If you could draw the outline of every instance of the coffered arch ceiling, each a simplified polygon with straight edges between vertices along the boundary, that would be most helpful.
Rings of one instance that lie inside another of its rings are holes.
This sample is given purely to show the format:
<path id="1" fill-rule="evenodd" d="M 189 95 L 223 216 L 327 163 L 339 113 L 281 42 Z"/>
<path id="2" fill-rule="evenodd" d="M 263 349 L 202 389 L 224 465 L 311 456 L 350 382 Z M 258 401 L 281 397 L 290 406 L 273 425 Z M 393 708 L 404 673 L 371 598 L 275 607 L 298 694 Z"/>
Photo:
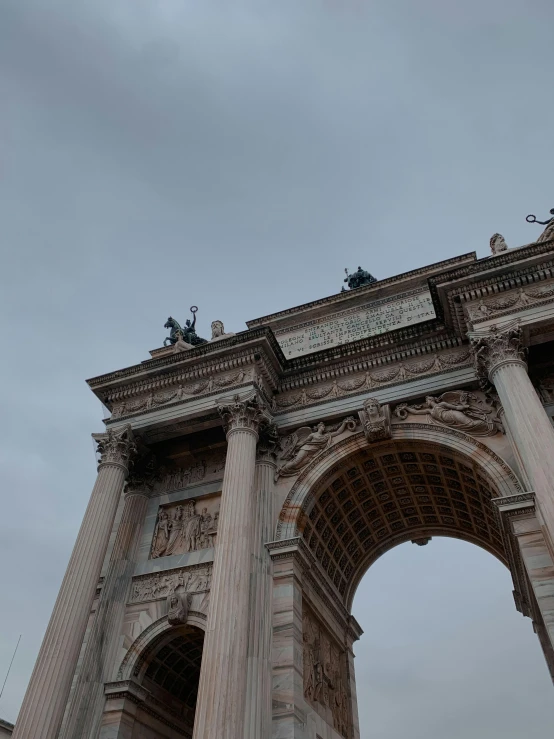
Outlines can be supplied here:
<path id="1" fill-rule="evenodd" d="M 429 536 L 446 536 L 458 538 L 477 544 L 508 565 L 508 558 L 496 513 L 490 500 L 500 494 L 480 463 L 463 453 L 429 442 L 396 441 L 360 449 L 342 460 L 331 476 L 324 474 L 322 483 L 314 485 L 307 506 L 297 526 L 305 542 L 339 592 L 346 606 L 350 608 L 356 588 L 363 575 L 377 558 L 396 545 L 411 540 L 423 542 Z"/>

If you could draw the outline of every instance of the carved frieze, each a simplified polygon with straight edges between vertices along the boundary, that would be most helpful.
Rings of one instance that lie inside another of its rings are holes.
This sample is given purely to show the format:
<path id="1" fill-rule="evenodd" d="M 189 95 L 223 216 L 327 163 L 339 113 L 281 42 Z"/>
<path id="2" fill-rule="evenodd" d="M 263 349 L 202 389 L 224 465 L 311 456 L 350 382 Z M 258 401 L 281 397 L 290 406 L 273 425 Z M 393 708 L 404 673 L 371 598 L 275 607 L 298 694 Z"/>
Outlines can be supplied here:
<path id="1" fill-rule="evenodd" d="M 178 402 L 229 387 L 242 384 L 248 375 L 250 379 L 256 379 L 256 375 L 252 371 L 248 374 L 243 369 L 219 375 L 213 375 L 193 383 L 180 383 L 170 389 L 156 393 L 152 391 L 115 402 L 112 408 L 112 420 L 162 406 L 174 402 Z"/>
<path id="2" fill-rule="evenodd" d="M 476 302 L 469 303 L 466 307 L 467 313 L 470 319 L 473 323 L 516 310 L 524 309 L 530 306 L 554 299 L 554 283 L 549 282 L 542 285 L 532 285 L 523 287 L 500 294 L 490 298 L 483 298 Z"/>
<path id="3" fill-rule="evenodd" d="M 389 404 L 381 405 L 376 398 L 369 398 L 365 400 L 363 410 L 359 412 L 359 416 L 366 439 L 370 442 L 378 441 L 391 438 L 391 413 Z"/>
<path id="4" fill-rule="evenodd" d="M 447 392 L 438 397 L 427 396 L 422 404 L 409 405 L 403 402 L 394 408 L 394 415 L 401 420 L 406 420 L 409 416 L 422 415 L 426 416 L 429 422 L 435 424 L 458 430 L 474 436 L 493 436 L 501 429 L 494 407 L 486 399 L 483 393 L 476 394 L 471 392 L 459 390 Z"/>
<path id="5" fill-rule="evenodd" d="M 132 604 L 154 600 L 166 599 L 175 592 L 190 594 L 208 592 L 211 586 L 212 564 L 186 568 L 181 568 L 169 571 L 152 573 L 134 578 L 131 599 Z"/>
<path id="6" fill-rule="evenodd" d="M 163 506 L 159 508 L 157 521 L 153 537 L 151 552 L 151 558 L 157 558 L 190 552 L 213 547 L 216 539 L 219 515 L 219 498 L 216 503 L 212 500 L 208 502 L 203 502 L 199 513 L 196 507 L 196 501 L 189 500 L 169 506 Z"/>
<path id="7" fill-rule="evenodd" d="M 301 427 L 295 432 L 284 438 L 282 442 L 282 453 L 275 477 L 284 477 L 297 475 L 316 457 L 328 449 L 333 444 L 333 439 L 346 431 L 354 432 L 359 424 L 354 417 L 348 417 L 338 425 L 329 428 L 322 422 L 313 428 L 307 427 Z"/>
<path id="8" fill-rule="evenodd" d="M 274 397 L 273 401 L 272 410 L 277 413 L 290 409 L 314 404 L 326 399 L 345 396 L 366 390 L 376 389 L 417 378 L 421 376 L 430 375 L 460 367 L 471 365 L 471 355 L 469 349 L 460 349 L 453 352 L 445 352 L 422 357 L 416 360 L 406 361 L 388 365 L 379 369 L 368 370 L 361 374 L 356 374 L 347 379 L 334 380 L 313 386 L 281 393 Z"/>
<path id="9" fill-rule="evenodd" d="M 304 604 L 303 611 L 303 673 L 304 697 L 313 704 L 319 704 L 325 709 L 330 709 L 335 730 L 343 736 L 347 738 L 350 724 L 350 708 L 347 690 L 346 671 L 346 657 L 345 652 L 323 627 L 320 623 Z"/>

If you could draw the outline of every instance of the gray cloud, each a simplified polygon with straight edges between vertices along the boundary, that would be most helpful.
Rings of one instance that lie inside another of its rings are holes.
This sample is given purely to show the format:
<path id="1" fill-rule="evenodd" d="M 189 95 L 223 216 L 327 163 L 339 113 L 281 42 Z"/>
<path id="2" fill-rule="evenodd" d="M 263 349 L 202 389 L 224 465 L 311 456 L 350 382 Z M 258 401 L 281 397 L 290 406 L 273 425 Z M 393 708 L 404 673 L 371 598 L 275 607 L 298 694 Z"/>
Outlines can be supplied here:
<path id="1" fill-rule="evenodd" d="M 474 249 L 484 257 L 491 233 L 501 230 L 509 244 L 526 243 L 538 233 L 523 221 L 527 212 L 546 213 L 552 205 L 549 176 L 552 162 L 551 32 L 554 10 L 547 0 L 469 0 L 464 4 L 311 0 L 296 2 L 104 0 L 5 0 L 0 7 L 0 92 L 4 104 L 0 153 L 0 217 L 3 251 L 0 290 L 3 388 L 1 399 L 0 462 L 5 504 L 0 529 L 4 606 L 0 636 L 0 667 L 7 665 L 18 634 L 23 631 L 22 645 L 0 707 L 0 715 L 14 720 L 95 477 L 91 432 L 101 429 L 101 409 L 84 384 L 84 378 L 142 360 L 163 338 L 166 315 L 185 316 L 190 303 L 200 304 L 199 325 L 205 335 L 213 318 L 223 318 L 228 330 L 241 330 L 245 320 L 340 290 L 344 267 L 361 264 L 381 278 Z M 372 709 L 363 735 L 385 739 L 413 726 L 420 707 L 434 703 L 434 718 L 425 717 L 426 736 L 442 738 L 463 696 L 467 710 L 453 722 L 462 728 L 477 715 L 488 738 L 499 706 L 467 691 L 475 679 L 451 676 L 456 689 L 446 692 L 439 677 L 420 679 L 417 660 L 427 653 L 439 676 L 445 668 L 433 629 L 423 623 L 407 637 L 414 653 L 382 651 L 379 675 L 358 657 L 359 689 Z M 505 712 L 532 710 L 537 730 L 551 724 L 533 693 L 511 679 L 518 669 L 533 686 L 548 680 L 528 654 L 529 625 L 506 613 L 506 603 L 492 600 L 487 607 L 510 656 L 510 670 L 501 649 L 483 643 L 492 663 L 487 675 Z M 483 632 L 463 603 L 451 610 L 447 612 L 462 646 L 452 655 L 459 661 Z M 463 567 L 467 552 L 446 551 L 461 584 L 471 582 L 482 599 L 488 598 L 496 575 L 485 578 L 480 563 L 470 574 Z M 378 563 L 383 572 L 394 572 L 394 556 L 410 568 L 415 548 L 401 548 Z M 386 612 L 415 608 L 393 593 Z M 505 725 L 503 737 L 521 737 L 515 717 Z M 396 706 L 398 724 L 389 724 L 390 707 Z"/>

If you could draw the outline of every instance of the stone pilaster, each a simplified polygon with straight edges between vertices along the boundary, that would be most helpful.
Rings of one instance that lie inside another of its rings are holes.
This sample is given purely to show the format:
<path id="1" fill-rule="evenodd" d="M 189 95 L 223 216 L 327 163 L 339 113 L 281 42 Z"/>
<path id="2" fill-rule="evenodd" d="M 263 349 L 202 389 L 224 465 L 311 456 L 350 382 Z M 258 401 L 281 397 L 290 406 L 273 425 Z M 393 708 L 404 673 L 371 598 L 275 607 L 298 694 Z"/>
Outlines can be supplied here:
<path id="1" fill-rule="evenodd" d="M 271 736 L 272 684 L 271 667 L 272 632 L 272 564 L 266 544 L 273 539 L 274 517 L 273 490 L 276 467 L 276 455 L 279 439 L 275 426 L 267 426 L 261 433 L 257 454 L 254 489 L 255 513 L 253 527 L 250 579 L 249 636 L 248 634 L 246 707 L 244 734 L 244 739 L 265 739 Z"/>
<path id="2" fill-rule="evenodd" d="M 129 427 L 95 436 L 101 456 L 97 478 L 59 593 L 22 705 L 12 739 L 55 739 L 60 728 L 85 632 L 123 485 L 128 472 L 129 461 L 135 450 Z"/>
<path id="3" fill-rule="evenodd" d="M 138 545 L 146 511 L 149 491 L 145 480 L 134 479 L 128 482 L 124 506 L 102 590 L 96 616 L 89 635 L 77 684 L 71 696 L 60 739 L 88 739 L 99 725 L 105 701 L 105 684 L 110 682 L 117 667 L 118 650 L 126 603 L 129 596 Z"/>
<path id="4" fill-rule="evenodd" d="M 307 712 L 304 697 L 303 672 L 303 567 L 307 566 L 303 559 L 303 548 L 300 538 L 290 540 L 271 542 L 268 546 L 273 563 L 273 638 L 272 661 L 272 736 L 290 739 L 312 739 L 307 724 Z"/>
<path id="5" fill-rule="evenodd" d="M 228 446 L 222 491 L 217 543 L 215 550 L 210 601 L 194 727 L 194 739 L 244 739 L 244 728 L 246 705 L 247 663 L 249 624 L 249 598 L 254 516 L 254 483 L 257 439 L 259 427 L 268 420 L 269 416 L 255 398 L 242 399 L 236 395 L 231 401 L 218 407 L 227 433 Z"/>
<path id="6" fill-rule="evenodd" d="M 551 545 L 554 540 L 554 429 L 528 376 L 520 327 L 514 322 L 500 329 L 470 334 L 477 369 L 483 378 L 493 383 L 503 408 L 503 420 L 529 483 L 536 494 L 539 509 L 548 532 Z"/>

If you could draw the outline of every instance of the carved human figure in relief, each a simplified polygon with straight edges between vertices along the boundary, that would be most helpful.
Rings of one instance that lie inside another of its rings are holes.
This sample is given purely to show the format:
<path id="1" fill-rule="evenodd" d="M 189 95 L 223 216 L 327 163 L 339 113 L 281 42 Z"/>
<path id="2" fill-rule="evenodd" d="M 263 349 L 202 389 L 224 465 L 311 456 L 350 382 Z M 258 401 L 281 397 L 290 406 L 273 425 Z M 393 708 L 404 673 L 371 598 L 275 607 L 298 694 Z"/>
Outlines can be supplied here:
<path id="1" fill-rule="evenodd" d="M 190 501 L 188 507 L 186 519 L 183 528 L 183 545 L 182 550 L 185 552 L 189 552 L 194 551 L 200 548 L 202 515 L 196 513 L 194 501 Z"/>
<path id="2" fill-rule="evenodd" d="M 418 415 L 428 415 L 434 422 L 477 436 L 486 436 L 493 435 L 497 432 L 498 428 L 494 421 L 489 417 L 492 412 L 490 408 L 485 409 L 477 405 L 475 395 L 464 391 L 445 392 L 441 397 L 426 396 L 424 405 L 409 406 L 404 403 L 396 407 L 394 412 L 396 416 L 404 420 L 409 414 Z"/>
<path id="3" fill-rule="evenodd" d="M 326 431 L 326 425 L 321 422 L 312 430 L 308 427 L 303 427 L 299 429 L 289 437 L 281 459 L 286 461 L 279 468 L 277 474 L 281 476 L 289 476 L 297 474 L 318 454 L 330 446 L 333 439 L 343 433 L 347 428 L 352 431 L 356 429 L 356 421 L 352 416 L 343 421 L 335 431 Z"/>
<path id="4" fill-rule="evenodd" d="M 178 547 L 179 546 L 182 533 L 183 521 L 183 506 L 177 506 L 174 511 L 171 520 L 171 527 L 169 541 L 162 555 L 167 556 L 173 554 Z"/>
<path id="5" fill-rule="evenodd" d="M 164 508 L 160 508 L 158 515 L 158 519 L 154 535 L 154 543 L 152 551 L 152 557 L 157 557 L 162 556 L 166 549 L 169 541 L 171 524 L 168 513 Z"/>
<path id="6" fill-rule="evenodd" d="M 188 615 L 188 598 L 186 593 L 182 593 L 170 592 L 167 599 L 168 605 L 168 622 L 172 625 L 178 625 L 186 623 Z"/>

